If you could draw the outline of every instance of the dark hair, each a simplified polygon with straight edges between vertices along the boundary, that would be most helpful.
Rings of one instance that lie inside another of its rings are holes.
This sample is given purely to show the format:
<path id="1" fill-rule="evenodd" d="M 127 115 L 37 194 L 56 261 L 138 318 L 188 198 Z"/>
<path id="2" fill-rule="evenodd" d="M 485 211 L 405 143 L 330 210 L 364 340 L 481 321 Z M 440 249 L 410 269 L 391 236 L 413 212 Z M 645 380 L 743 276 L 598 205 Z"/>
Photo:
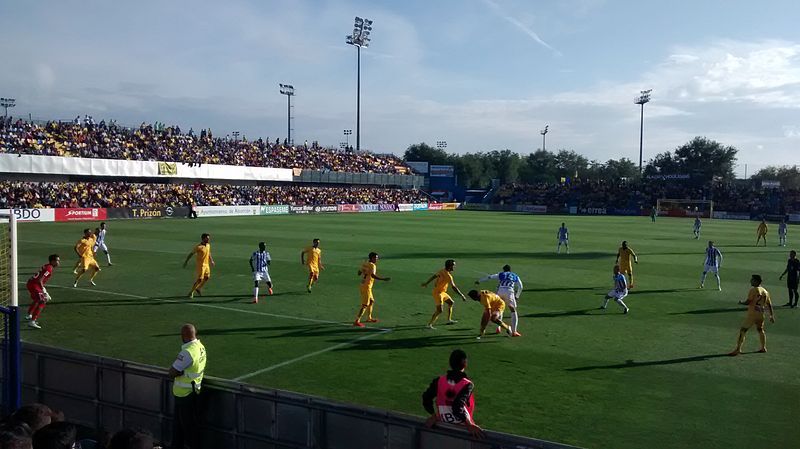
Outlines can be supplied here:
<path id="1" fill-rule="evenodd" d="M 447 259 L 445 262 L 445 268 L 450 268 L 454 266 L 455 264 L 455 260 L 453 259 Z"/>
<path id="2" fill-rule="evenodd" d="M 91 229 L 89 228 L 85 228 L 83 231 L 84 234 L 88 232 L 91 232 Z"/>
<path id="3" fill-rule="evenodd" d="M 23 423 L 29 427 L 32 433 L 42 428 L 50 423 L 52 411 L 48 406 L 38 403 L 33 403 L 22 406 L 11 415 L 11 420 L 17 423 Z"/>
<path id="4" fill-rule="evenodd" d="M 752 277 L 752 279 L 756 280 L 759 286 L 760 285 L 761 285 L 763 281 L 762 282 L 762 277 L 758 274 L 753 274 Z"/>
<path id="5" fill-rule="evenodd" d="M 510 265 L 507 264 L 503 266 L 503 271 L 506 272 L 511 271 L 511 269 Z"/>
<path id="6" fill-rule="evenodd" d="M 101 222 L 100 224 L 101 228 L 103 225 L 104 227 L 106 223 L 105 222 Z"/>
<path id="7" fill-rule="evenodd" d="M 263 242 L 259 242 L 258 246 L 260 247 L 258 248 L 266 248 L 266 243 L 262 241 Z"/>
<path id="8" fill-rule="evenodd" d="M 480 299 L 479 298 L 479 294 L 478 291 L 473 289 L 468 292 L 468 296 L 473 299 L 476 300 Z"/>
<path id="9" fill-rule="evenodd" d="M 370 252 L 368 256 L 369 259 L 371 259 L 378 256 L 378 253 L 374 252 Z"/>
<path id="10" fill-rule="evenodd" d="M 151 433 L 142 429 L 124 429 L 114 434 L 108 445 L 108 449 L 153 449 L 153 437 Z"/>
<path id="11" fill-rule="evenodd" d="M 201 235 L 201 239 L 206 239 L 204 238 L 210 237 L 210 234 L 206 233 L 204 233 Z"/>
<path id="12" fill-rule="evenodd" d="M 33 446 L 37 449 L 71 449 L 77 438 L 77 429 L 75 425 L 65 422 L 54 422 L 36 431 L 33 436 Z"/>
<path id="13" fill-rule="evenodd" d="M 462 349 L 457 349 L 452 351 L 449 358 L 449 364 L 452 370 L 459 371 L 466 367 L 467 355 Z"/>
<path id="14" fill-rule="evenodd" d="M 27 433 L 26 429 L 21 426 L 11 427 L 4 426 L 0 432 L 0 448 L 7 449 L 32 449 L 32 441 L 31 436 Z"/>
<path id="15" fill-rule="evenodd" d="M 60 257 L 59 256 L 58 254 L 52 254 L 48 256 L 48 260 L 49 262 L 53 262 Z"/>

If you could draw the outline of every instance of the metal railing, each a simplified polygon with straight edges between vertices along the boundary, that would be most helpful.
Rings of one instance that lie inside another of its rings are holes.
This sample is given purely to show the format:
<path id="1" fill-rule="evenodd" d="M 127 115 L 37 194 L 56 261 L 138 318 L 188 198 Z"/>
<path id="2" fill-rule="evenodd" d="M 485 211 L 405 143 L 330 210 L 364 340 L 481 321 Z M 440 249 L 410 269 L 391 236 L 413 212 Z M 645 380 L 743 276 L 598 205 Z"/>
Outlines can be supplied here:
<path id="1" fill-rule="evenodd" d="M 486 440 L 475 441 L 461 428 L 447 426 L 430 429 L 425 427 L 421 418 L 388 411 L 345 404 L 300 394 L 262 388 L 226 380 L 206 377 L 201 396 L 204 413 L 203 447 L 210 449 L 251 449 L 255 448 L 308 449 L 566 449 L 571 446 L 488 431 Z M 29 343 L 23 345 L 23 398 L 25 403 L 40 402 L 63 411 L 70 421 L 111 432 L 128 427 L 140 427 L 150 430 L 156 438 L 166 442 L 171 434 L 173 402 L 169 380 L 165 369 Z"/>

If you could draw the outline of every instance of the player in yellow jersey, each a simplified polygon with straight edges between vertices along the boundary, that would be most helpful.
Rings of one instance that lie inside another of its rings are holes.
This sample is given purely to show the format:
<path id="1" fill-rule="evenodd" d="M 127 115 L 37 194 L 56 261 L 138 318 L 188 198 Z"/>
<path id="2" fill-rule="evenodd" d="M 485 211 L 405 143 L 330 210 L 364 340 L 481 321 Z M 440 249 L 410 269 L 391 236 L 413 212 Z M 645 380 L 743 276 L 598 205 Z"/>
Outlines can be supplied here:
<path id="1" fill-rule="evenodd" d="M 741 326 L 735 350 L 728 354 L 731 356 L 736 356 L 740 354 L 747 330 L 755 324 L 759 336 L 761 347 L 758 352 L 763 353 L 767 352 L 766 345 L 766 336 L 764 328 L 765 317 L 764 312 L 768 309 L 770 322 L 774 324 L 775 320 L 774 313 L 769 292 L 761 286 L 762 280 L 761 275 L 753 274 L 751 278 L 751 288 L 745 301 L 740 301 L 739 304 L 748 305 L 747 315 Z"/>
<path id="2" fill-rule="evenodd" d="M 480 331 L 476 339 L 481 339 L 484 335 L 487 324 L 491 321 L 503 328 L 511 338 L 512 334 L 511 327 L 502 321 L 502 314 L 505 308 L 505 302 L 496 293 L 486 290 L 476 291 L 478 290 L 472 290 L 468 292 L 468 296 L 474 300 L 479 301 L 484 308 L 484 313 L 482 317 Z"/>
<path id="3" fill-rule="evenodd" d="M 435 278 L 436 282 L 433 291 L 433 297 L 436 308 L 427 326 L 429 329 L 434 329 L 434 324 L 443 310 L 443 303 L 448 304 L 448 325 L 458 323 L 453 318 L 453 312 L 454 302 L 447 292 L 448 288 L 452 287 L 455 292 L 461 297 L 463 301 L 466 301 L 466 297 L 458 288 L 454 282 L 452 274 L 456 265 L 454 259 L 449 259 L 445 261 L 444 268 L 433 274 L 426 282 L 422 283 L 422 287 L 427 287 Z"/>
<path id="4" fill-rule="evenodd" d="M 211 272 L 211 267 L 216 266 L 211 254 L 210 235 L 206 233 L 201 235 L 201 242 L 194 247 L 192 251 L 188 255 L 183 265 L 184 269 L 193 255 L 196 259 L 196 264 L 195 281 L 188 295 L 189 298 L 193 298 L 195 293 L 202 295 L 201 290 L 210 278 Z"/>
<path id="5" fill-rule="evenodd" d="M 757 247 L 759 243 L 762 238 L 763 238 L 765 248 L 767 245 L 767 239 L 768 227 L 766 222 L 763 218 L 761 222 L 758 226 L 757 229 L 757 240 L 756 245 Z"/>
<path id="6" fill-rule="evenodd" d="M 313 284 L 318 281 L 320 270 L 324 269 L 322 262 L 322 251 L 319 247 L 320 241 L 317 237 L 312 242 L 312 246 L 305 248 L 301 253 L 301 264 L 306 265 L 309 271 L 309 277 L 307 287 L 308 293 L 311 293 Z"/>
<path id="7" fill-rule="evenodd" d="M 94 257 L 94 253 L 93 248 L 96 241 L 96 237 L 90 229 L 84 229 L 84 235 L 76 244 L 74 248 L 79 257 L 79 260 L 74 271 L 76 275 L 74 282 L 73 287 L 77 287 L 79 279 L 88 271 L 92 271 L 90 278 L 91 285 L 96 285 L 94 281 L 96 276 L 101 270 Z"/>
<path id="8" fill-rule="evenodd" d="M 360 321 L 365 312 L 367 312 L 367 322 L 374 323 L 379 321 L 373 317 L 374 299 L 372 289 L 375 280 L 390 281 L 390 277 L 379 277 L 376 273 L 376 264 L 379 257 L 377 253 L 371 252 L 368 256 L 368 260 L 363 263 L 359 269 L 357 274 L 361 279 L 359 288 L 360 290 L 361 306 L 354 322 L 352 326 L 359 327 L 366 327 Z"/>
<path id="9" fill-rule="evenodd" d="M 630 289 L 634 288 L 633 262 L 634 263 L 638 264 L 638 257 L 632 249 L 628 245 L 627 241 L 623 241 L 617 255 L 615 265 L 619 265 L 621 273 L 628 275 L 629 279 L 628 288 Z"/>

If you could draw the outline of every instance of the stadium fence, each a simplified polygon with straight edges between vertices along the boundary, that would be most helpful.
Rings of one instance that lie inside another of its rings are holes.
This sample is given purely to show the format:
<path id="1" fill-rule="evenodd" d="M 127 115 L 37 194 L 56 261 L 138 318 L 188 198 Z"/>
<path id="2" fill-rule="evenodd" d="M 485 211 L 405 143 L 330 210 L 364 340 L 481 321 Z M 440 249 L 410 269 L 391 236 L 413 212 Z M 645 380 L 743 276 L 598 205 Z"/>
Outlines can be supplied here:
<path id="1" fill-rule="evenodd" d="M 425 427 L 421 418 L 388 411 L 345 404 L 306 395 L 262 388 L 231 381 L 206 377 L 201 397 L 204 411 L 203 447 L 217 449 L 549 449 L 568 449 L 572 446 L 488 431 L 486 440 L 473 441 L 463 429 L 449 426 L 430 429 Z M 173 402 L 166 369 L 29 343 L 25 343 L 22 350 L 24 403 L 40 402 L 63 411 L 70 421 L 98 429 L 113 431 L 128 427 L 143 427 L 163 441 L 171 435 Z"/>

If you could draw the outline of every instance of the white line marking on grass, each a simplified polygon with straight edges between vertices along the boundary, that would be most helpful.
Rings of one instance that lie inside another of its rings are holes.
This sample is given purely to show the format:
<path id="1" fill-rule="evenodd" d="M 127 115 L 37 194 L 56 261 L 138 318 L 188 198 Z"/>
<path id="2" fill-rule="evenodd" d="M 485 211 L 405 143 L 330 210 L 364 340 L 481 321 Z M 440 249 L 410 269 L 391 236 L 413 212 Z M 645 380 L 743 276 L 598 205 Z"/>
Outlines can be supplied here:
<path id="1" fill-rule="evenodd" d="M 148 297 L 139 295 L 95 289 L 78 287 L 56 285 L 48 284 L 52 287 L 104 294 L 131 298 L 164 302 L 175 304 L 183 304 L 191 306 L 209 308 L 241 313 L 265 316 L 301 321 L 346 326 L 351 326 L 351 324 L 335 321 L 310 318 L 272 313 L 253 310 L 249 310 L 227 307 L 217 305 L 194 302 L 188 299 L 184 300 L 174 300 L 159 298 Z M 391 329 L 381 328 L 367 328 L 367 330 L 375 330 L 383 332 L 391 331 Z"/>
<path id="2" fill-rule="evenodd" d="M 239 382 L 259 375 L 288 365 L 309 358 L 342 348 L 357 342 L 382 335 L 393 331 L 390 329 L 381 329 L 380 332 L 364 335 L 358 338 L 331 346 L 314 352 L 308 353 L 298 357 L 249 373 L 243 375 L 233 379 L 235 381 Z"/>

